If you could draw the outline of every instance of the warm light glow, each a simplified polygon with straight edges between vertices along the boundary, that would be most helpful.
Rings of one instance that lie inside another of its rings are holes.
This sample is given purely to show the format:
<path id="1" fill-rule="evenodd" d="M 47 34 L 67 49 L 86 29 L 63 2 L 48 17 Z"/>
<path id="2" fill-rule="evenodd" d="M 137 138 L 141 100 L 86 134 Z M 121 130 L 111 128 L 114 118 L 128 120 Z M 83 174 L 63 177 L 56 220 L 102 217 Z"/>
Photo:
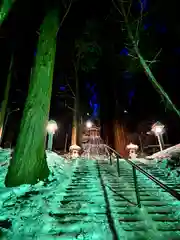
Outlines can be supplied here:
<path id="1" fill-rule="evenodd" d="M 134 144 L 131 143 L 125 147 L 128 149 L 138 149 L 138 146 Z"/>
<path id="2" fill-rule="evenodd" d="M 52 120 L 51 119 L 48 123 L 47 128 L 47 132 L 50 133 L 55 134 L 55 131 L 57 131 L 58 127 L 56 122 Z"/>
<path id="3" fill-rule="evenodd" d="M 155 135 L 162 134 L 164 129 L 164 125 L 162 125 L 162 124 L 158 122 L 156 123 L 152 126 L 152 133 L 153 131 Z"/>
<path id="4" fill-rule="evenodd" d="M 86 127 L 89 128 L 91 128 L 93 124 L 91 121 L 87 121 L 86 123 Z"/>

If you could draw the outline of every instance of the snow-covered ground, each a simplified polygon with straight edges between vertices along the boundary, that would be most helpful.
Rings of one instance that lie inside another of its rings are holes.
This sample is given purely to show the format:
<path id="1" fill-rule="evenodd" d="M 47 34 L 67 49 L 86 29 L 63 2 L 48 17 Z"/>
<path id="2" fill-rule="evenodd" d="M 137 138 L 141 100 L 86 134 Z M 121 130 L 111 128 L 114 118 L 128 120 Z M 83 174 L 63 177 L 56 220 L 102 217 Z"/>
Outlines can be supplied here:
<path id="1" fill-rule="evenodd" d="M 179 155 L 180 153 L 180 144 L 176 144 L 178 145 L 175 145 L 166 149 L 163 150 L 155 153 L 150 156 L 146 157 L 148 159 L 161 159 L 174 156 L 175 155 Z"/>
<path id="2" fill-rule="evenodd" d="M 144 158 L 137 158 L 134 160 L 132 161 L 136 163 L 137 162 L 141 162 L 145 164 L 152 165 L 156 164 L 158 161 L 155 159 L 151 160 Z"/>
<path id="3" fill-rule="evenodd" d="M 10 156 L 10 150 L 3 151 L 0 148 L 0 239 L 22 240 L 39 239 L 37 240 L 53 239 L 51 238 L 47 237 L 49 230 L 56 229 L 57 224 L 55 219 L 51 217 L 53 212 L 57 212 L 60 206 L 60 202 L 63 198 L 65 190 L 71 179 L 71 175 L 76 167 L 77 161 L 66 160 L 55 153 L 51 152 L 47 153 L 47 160 L 51 173 L 49 177 L 47 182 L 40 182 L 33 186 L 29 185 L 23 185 L 19 187 L 11 188 L 5 188 L 4 183 L 4 179 L 7 172 L 8 164 Z"/>

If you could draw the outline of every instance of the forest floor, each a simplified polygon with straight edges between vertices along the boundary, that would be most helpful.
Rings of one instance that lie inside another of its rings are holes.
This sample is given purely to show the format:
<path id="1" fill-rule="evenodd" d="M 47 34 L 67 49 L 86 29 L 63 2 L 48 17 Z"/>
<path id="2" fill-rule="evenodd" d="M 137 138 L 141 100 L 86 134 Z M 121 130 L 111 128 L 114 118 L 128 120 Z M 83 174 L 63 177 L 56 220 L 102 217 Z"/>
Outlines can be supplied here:
<path id="1" fill-rule="evenodd" d="M 48 232 L 53 227 L 51 223 L 55 221 L 52 218 L 49 213 L 55 212 L 59 206 L 59 202 L 63 199 L 65 189 L 69 183 L 71 176 L 76 165 L 76 160 L 73 164 L 67 160 L 59 156 L 55 153 L 47 153 L 47 160 L 51 173 L 49 177 L 47 182 L 40 182 L 33 186 L 29 185 L 23 185 L 19 187 L 9 188 L 4 187 L 4 180 L 7 172 L 10 155 L 10 150 L 4 150 L 0 149 L 0 239 L 23 240 L 33 239 L 43 239 L 43 237 L 39 238 L 38 234 L 42 234 L 45 236 Z"/>

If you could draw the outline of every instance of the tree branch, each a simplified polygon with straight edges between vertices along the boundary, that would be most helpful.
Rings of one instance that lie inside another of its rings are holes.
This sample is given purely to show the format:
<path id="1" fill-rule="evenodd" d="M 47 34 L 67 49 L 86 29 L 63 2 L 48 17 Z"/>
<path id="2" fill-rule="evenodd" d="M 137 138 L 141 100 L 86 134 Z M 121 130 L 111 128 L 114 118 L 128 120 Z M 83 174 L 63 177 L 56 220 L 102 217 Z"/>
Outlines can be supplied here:
<path id="1" fill-rule="evenodd" d="M 123 1 L 121 0 L 119 1 L 120 3 L 121 12 L 118 7 L 114 2 L 114 0 L 112 0 L 116 9 L 117 9 L 119 13 L 123 15 L 129 38 L 132 43 L 134 50 L 136 54 L 139 59 L 140 63 L 144 69 L 145 72 L 148 78 L 151 82 L 153 86 L 160 95 L 160 96 L 164 98 L 168 104 L 177 114 L 180 118 L 180 112 L 177 108 L 173 103 L 168 95 L 163 88 L 157 81 L 152 72 L 150 68 L 141 54 L 137 45 L 131 29 L 129 25 L 128 18 L 125 11 Z M 155 57 L 157 57 L 157 54 L 158 56 L 160 52 L 157 53 Z"/>
<path id="2" fill-rule="evenodd" d="M 72 4 L 72 0 L 70 0 L 70 2 L 65 14 L 64 15 L 60 24 L 60 28 L 61 27 L 63 23 L 69 12 Z"/>

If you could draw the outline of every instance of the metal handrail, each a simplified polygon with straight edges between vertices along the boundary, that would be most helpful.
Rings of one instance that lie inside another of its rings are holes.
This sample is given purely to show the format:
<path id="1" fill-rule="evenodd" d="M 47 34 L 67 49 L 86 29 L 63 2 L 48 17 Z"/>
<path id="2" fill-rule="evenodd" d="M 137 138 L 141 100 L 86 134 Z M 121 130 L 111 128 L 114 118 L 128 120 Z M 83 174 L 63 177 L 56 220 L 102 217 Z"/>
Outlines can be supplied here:
<path id="1" fill-rule="evenodd" d="M 147 177 L 152 181 L 158 185 L 163 189 L 174 197 L 178 200 L 180 200 L 180 194 L 176 191 L 170 188 L 166 185 L 161 182 L 153 176 L 140 167 L 130 160 L 122 157 L 119 153 L 109 146 L 105 144 L 105 146 L 115 154 L 117 158 L 117 164 L 118 170 L 117 168 L 118 174 L 119 177 L 120 175 L 119 162 L 119 158 L 122 158 L 129 164 L 133 167 L 133 171 L 134 179 L 135 183 L 136 193 L 138 204 L 140 207 L 140 200 L 138 191 L 137 180 L 136 171 L 134 170 L 137 170 L 143 174 Z"/>

